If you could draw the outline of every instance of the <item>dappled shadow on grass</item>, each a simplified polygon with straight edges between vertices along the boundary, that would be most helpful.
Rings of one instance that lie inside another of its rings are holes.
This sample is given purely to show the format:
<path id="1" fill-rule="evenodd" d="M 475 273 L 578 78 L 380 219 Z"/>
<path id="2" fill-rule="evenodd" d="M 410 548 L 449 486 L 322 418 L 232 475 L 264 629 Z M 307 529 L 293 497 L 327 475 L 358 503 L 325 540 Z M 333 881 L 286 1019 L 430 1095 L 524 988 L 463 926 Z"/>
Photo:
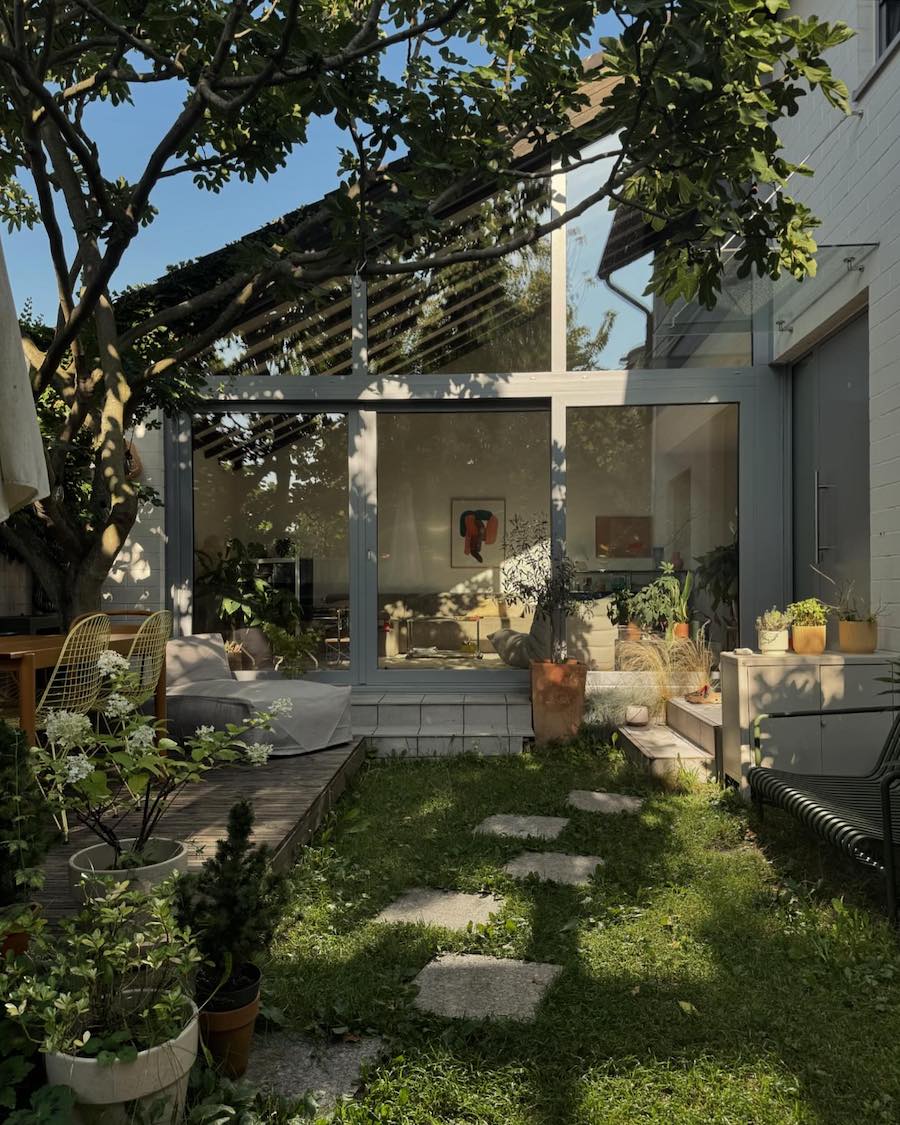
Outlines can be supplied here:
<path id="1" fill-rule="evenodd" d="M 287 927 L 268 977 L 277 1002 L 297 1026 L 378 1031 L 391 1047 L 373 1090 L 392 1122 L 426 1125 L 476 1121 L 492 1125 L 586 1125 L 641 1121 L 683 1125 L 744 1121 L 759 1125 L 811 1122 L 833 1125 L 900 1121 L 900 969 L 894 937 L 880 924 L 804 897 L 785 898 L 764 858 L 746 835 L 746 816 L 701 794 L 679 798 L 650 791 L 642 814 L 606 817 L 565 808 L 569 788 L 624 788 L 621 766 L 603 757 L 560 752 L 516 762 L 448 762 L 370 769 L 337 819 L 330 848 L 314 850 L 298 870 L 297 919 Z M 413 976 L 441 951 L 472 952 L 561 964 L 563 969 L 531 1023 L 450 1021 L 424 1015 L 411 1008 Z M 606 861 L 589 888 L 511 881 L 498 870 L 524 843 L 472 834 L 482 817 L 500 811 L 569 816 L 570 824 L 556 841 L 525 844 L 533 849 L 600 854 Z M 486 887 L 506 897 L 505 907 L 491 924 L 462 934 L 416 926 L 381 926 L 370 921 L 387 902 L 412 885 L 475 891 Z M 414 1103 L 390 1101 L 402 1087 L 414 1091 Z M 808 878 L 795 856 L 796 878 Z"/>

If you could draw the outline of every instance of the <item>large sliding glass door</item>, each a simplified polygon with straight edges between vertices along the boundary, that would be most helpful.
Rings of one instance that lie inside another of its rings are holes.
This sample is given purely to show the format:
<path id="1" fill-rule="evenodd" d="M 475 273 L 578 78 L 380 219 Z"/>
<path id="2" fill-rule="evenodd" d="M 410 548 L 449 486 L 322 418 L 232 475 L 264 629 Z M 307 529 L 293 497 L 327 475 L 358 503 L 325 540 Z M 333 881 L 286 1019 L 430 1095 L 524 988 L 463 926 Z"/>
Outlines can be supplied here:
<path id="1" fill-rule="evenodd" d="M 233 665 L 246 668 L 279 666 L 287 674 L 301 675 L 317 669 L 345 670 L 350 668 L 349 515 L 348 492 L 348 415 L 344 413 L 257 413 L 238 410 L 195 417 L 192 429 L 194 516 L 194 578 L 193 627 L 196 632 L 219 631 L 231 642 Z"/>
<path id="2" fill-rule="evenodd" d="M 550 460 L 550 412 L 543 404 L 534 408 L 493 409 L 471 405 L 464 409 L 380 410 L 377 417 L 377 593 L 373 623 L 378 635 L 377 670 L 389 670 L 394 676 L 434 673 L 481 676 L 524 668 L 522 637 L 537 643 L 532 613 L 507 597 L 508 532 L 516 523 L 527 523 L 538 541 L 549 534 Z"/>

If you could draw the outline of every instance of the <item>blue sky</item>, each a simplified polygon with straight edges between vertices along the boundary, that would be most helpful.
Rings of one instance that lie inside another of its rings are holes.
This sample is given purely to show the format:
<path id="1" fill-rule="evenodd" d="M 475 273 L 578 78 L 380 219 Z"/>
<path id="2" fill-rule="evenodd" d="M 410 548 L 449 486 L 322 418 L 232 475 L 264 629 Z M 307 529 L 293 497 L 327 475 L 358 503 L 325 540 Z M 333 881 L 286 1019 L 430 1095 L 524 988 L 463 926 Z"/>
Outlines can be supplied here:
<path id="1" fill-rule="evenodd" d="M 292 153 L 284 167 L 267 181 L 260 178 L 251 184 L 234 181 L 217 194 L 196 188 L 188 175 L 160 182 L 150 200 L 159 212 L 151 226 L 141 231 L 126 254 L 114 278 L 113 287 L 119 291 L 131 284 L 150 281 L 161 275 L 169 265 L 210 252 L 302 204 L 320 198 L 336 185 L 337 150 L 345 136 L 329 118 L 311 121 L 308 143 Z M 142 170 L 151 150 L 178 112 L 185 92 L 179 84 L 169 82 L 136 89 L 134 107 L 95 104 L 86 116 L 86 124 L 99 146 L 105 174 L 112 180 L 121 175 L 133 183 Z M 0 234 L 17 307 L 30 298 L 35 312 L 54 322 L 57 310 L 56 292 L 44 232 L 40 228 Z M 594 41 L 602 34 L 616 34 L 619 22 L 608 14 L 601 18 Z M 396 54 L 386 60 L 386 72 L 400 73 L 403 55 L 395 48 Z"/>

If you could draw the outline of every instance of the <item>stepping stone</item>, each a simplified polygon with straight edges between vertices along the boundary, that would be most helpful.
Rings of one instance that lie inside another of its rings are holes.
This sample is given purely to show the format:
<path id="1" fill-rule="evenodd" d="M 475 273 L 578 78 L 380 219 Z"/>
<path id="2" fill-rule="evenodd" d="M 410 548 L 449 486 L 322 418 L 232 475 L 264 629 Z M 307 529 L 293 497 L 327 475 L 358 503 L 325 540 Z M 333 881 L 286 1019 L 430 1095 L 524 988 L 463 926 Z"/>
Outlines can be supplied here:
<path id="1" fill-rule="evenodd" d="M 569 823 L 568 818 L 556 817 L 499 814 L 488 817 L 476 827 L 475 832 L 505 837 L 531 837 L 549 840 L 556 839 Z"/>
<path id="2" fill-rule="evenodd" d="M 315 1099 L 319 1113 L 329 1113 L 341 1098 L 354 1096 L 360 1085 L 360 1069 L 365 1064 L 374 1062 L 383 1049 L 383 1041 L 376 1037 L 366 1037 L 357 1042 L 340 1042 L 328 1046 L 296 1033 L 278 1031 L 255 1037 L 246 1078 L 251 1085 L 270 1092 L 290 1101 L 299 1101 L 311 1093 Z"/>
<path id="3" fill-rule="evenodd" d="M 470 922 L 474 925 L 487 923 L 491 915 L 497 913 L 503 905 L 503 899 L 490 895 L 467 894 L 416 888 L 404 893 L 377 916 L 376 921 L 386 923 L 418 923 L 437 926 L 452 930 L 466 930 Z"/>
<path id="4" fill-rule="evenodd" d="M 597 868 L 604 865 L 604 860 L 597 856 L 575 855 L 552 852 L 540 853 L 526 851 L 515 857 L 504 866 L 503 870 L 516 878 L 525 878 L 530 875 L 536 875 L 540 880 L 573 885 L 587 885 Z"/>
<path id="5" fill-rule="evenodd" d="M 581 790 L 572 790 L 568 796 L 567 803 L 571 806 L 584 811 L 612 814 L 621 813 L 632 813 L 640 811 L 644 802 L 642 798 L 621 794 Z"/>
<path id="6" fill-rule="evenodd" d="M 420 988 L 414 1004 L 420 1010 L 444 1017 L 477 1019 L 500 1018 L 527 1020 L 532 1018 L 545 991 L 561 971 L 561 966 L 545 963 L 535 963 L 477 955 L 446 954 L 438 957 L 425 966 L 413 982 Z"/>

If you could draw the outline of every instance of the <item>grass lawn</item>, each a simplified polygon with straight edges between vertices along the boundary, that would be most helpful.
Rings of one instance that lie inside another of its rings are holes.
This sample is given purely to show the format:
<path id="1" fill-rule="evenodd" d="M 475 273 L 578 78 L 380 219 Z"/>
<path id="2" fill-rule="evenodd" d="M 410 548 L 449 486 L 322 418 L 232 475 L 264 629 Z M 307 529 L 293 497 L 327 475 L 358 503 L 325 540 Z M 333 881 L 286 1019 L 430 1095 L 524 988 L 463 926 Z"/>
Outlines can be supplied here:
<path id="1" fill-rule="evenodd" d="M 573 747 L 510 758 L 461 758 L 370 764 L 295 869 L 288 917 L 266 973 L 268 1000 L 283 1009 L 291 1026 L 324 1035 L 378 1033 L 389 1045 L 359 1101 L 338 1109 L 338 1120 L 350 1122 L 546 1125 L 653 1122 L 673 1125 L 898 1122 L 900 1118 L 900 959 L 895 935 L 866 901 L 867 890 L 854 869 L 823 872 L 820 853 L 796 827 L 773 812 L 757 831 L 744 805 L 713 787 L 674 796 L 650 789 L 625 765 L 617 752 L 587 740 Z M 412 1010 L 412 978 L 438 951 L 473 952 L 557 963 L 564 967 L 531 1023 L 446 1021 Z M 532 848 L 602 855 L 607 862 L 588 889 L 512 880 L 499 868 L 524 847 L 521 841 L 472 834 L 485 815 L 504 812 L 570 816 L 570 823 L 559 839 Z M 506 898 L 503 910 L 490 925 L 461 934 L 418 926 L 375 925 L 372 918 L 400 892 L 415 886 L 493 892 Z M 639 815 L 603 816 L 565 808 L 572 787 L 648 793 Z"/>

